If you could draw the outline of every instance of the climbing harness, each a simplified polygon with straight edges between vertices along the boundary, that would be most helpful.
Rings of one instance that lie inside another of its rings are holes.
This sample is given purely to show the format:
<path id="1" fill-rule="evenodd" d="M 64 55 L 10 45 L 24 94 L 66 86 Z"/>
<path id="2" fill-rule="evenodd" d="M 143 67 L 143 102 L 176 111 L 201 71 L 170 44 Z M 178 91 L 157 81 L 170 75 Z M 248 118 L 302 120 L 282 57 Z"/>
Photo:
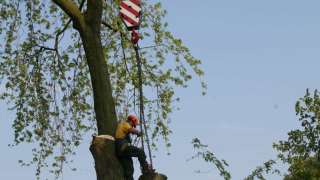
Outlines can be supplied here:
<path id="1" fill-rule="evenodd" d="M 141 139 L 142 149 L 145 150 L 145 147 L 144 142 L 146 142 L 147 146 L 151 169 L 153 169 L 152 155 L 150 143 L 145 118 L 144 110 L 143 81 L 142 64 L 139 52 L 139 48 L 138 44 L 139 38 L 140 40 L 139 33 L 136 31 L 138 30 L 140 25 L 141 9 L 141 4 L 140 0 L 125 0 L 120 2 L 120 16 L 127 28 L 131 33 L 131 41 L 134 47 L 134 49 L 136 54 L 137 66 L 138 70 L 139 88 L 138 86 L 139 92 L 139 114 L 141 122 L 140 124 L 140 128 L 144 135 L 141 136 Z M 144 141 L 144 137 L 145 135 L 145 139 Z"/>

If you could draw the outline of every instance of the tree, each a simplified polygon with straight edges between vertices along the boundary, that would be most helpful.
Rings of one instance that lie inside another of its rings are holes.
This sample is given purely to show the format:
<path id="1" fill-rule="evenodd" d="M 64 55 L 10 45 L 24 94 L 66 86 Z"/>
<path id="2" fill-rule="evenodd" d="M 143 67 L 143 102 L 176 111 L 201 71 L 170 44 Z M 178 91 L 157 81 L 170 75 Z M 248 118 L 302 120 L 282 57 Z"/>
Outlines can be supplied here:
<path id="1" fill-rule="evenodd" d="M 71 160 L 69 154 L 74 154 L 74 150 L 81 142 L 83 135 L 88 132 L 102 134 L 113 135 L 117 124 L 117 120 L 122 118 L 129 112 L 134 112 L 137 104 L 137 68 L 133 49 L 125 28 L 118 17 L 120 0 L 40 0 L 0 0 L 0 38 L 5 42 L 1 49 L 0 80 L 5 84 L 6 90 L 1 96 L 11 107 L 16 113 L 13 126 L 15 136 L 14 146 L 24 142 L 37 144 L 33 151 L 33 159 L 29 162 L 20 162 L 24 165 L 36 164 L 36 176 L 40 178 L 41 169 L 48 166 L 53 167 L 52 172 L 58 177 L 62 171 L 63 165 Z M 201 62 L 190 54 L 189 50 L 180 39 L 174 37 L 167 29 L 167 24 L 163 19 L 166 13 L 162 8 L 160 3 L 142 1 L 143 14 L 140 32 L 144 41 L 151 46 L 140 48 L 144 76 L 143 83 L 148 92 L 144 99 L 146 105 L 148 118 L 148 126 L 152 131 L 152 138 L 154 147 L 159 137 L 163 137 L 169 147 L 170 145 L 168 137 L 171 131 L 168 127 L 169 113 L 174 109 L 174 102 L 179 101 L 174 92 L 174 86 L 186 87 L 188 82 L 191 78 L 190 69 L 197 75 L 202 76 L 203 72 L 199 67 Z M 98 180 L 115 179 L 122 180 L 122 172 L 114 151 L 114 143 L 110 141 L 93 141 L 91 150 L 95 161 L 95 167 Z M 49 164 L 51 157 L 53 163 Z"/>
<path id="2" fill-rule="evenodd" d="M 287 180 L 301 179 L 301 177 L 312 180 L 320 178 L 320 155 L 320 101 L 319 92 L 316 90 L 311 94 L 307 88 L 306 93 L 304 97 L 299 99 L 296 104 L 296 113 L 299 117 L 299 121 L 301 122 L 301 129 L 292 130 L 288 134 L 288 139 L 284 141 L 280 141 L 273 146 L 279 153 L 278 157 L 285 163 L 289 164 L 289 175 L 286 175 L 284 179 Z"/>
<path id="3" fill-rule="evenodd" d="M 279 141 L 278 143 L 274 143 L 273 146 L 278 152 L 278 160 L 282 161 L 283 164 L 287 164 L 289 166 L 288 173 L 284 175 L 284 180 L 298 180 L 302 179 L 309 180 L 315 180 L 320 178 L 320 99 L 319 92 L 316 90 L 312 93 L 307 89 L 306 93 L 304 97 L 299 99 L 296 104 L 295 109 L 301 123 L 301 127 L 299 129 L 291 130 L 288 134 L 288 139 Z M 269 160 L 262 165 L 264 166 L 259 166 L 244 180 L 262 179 L 266 179 L 263 174 L 276 174 L 281 175 L 280 171 L 274 167 L 278 162 L 275 160 Z"/>
<path id="4" fill-rule="evenodd" d="M 301 180 L 299 179 L 315 180 L 320 179 L 320 162 L 318 158 L 316 157 L 310 157 L 309 159 L 296 161 L 289 167 L 289 174 L 284 177 L 284 180 Z"/>

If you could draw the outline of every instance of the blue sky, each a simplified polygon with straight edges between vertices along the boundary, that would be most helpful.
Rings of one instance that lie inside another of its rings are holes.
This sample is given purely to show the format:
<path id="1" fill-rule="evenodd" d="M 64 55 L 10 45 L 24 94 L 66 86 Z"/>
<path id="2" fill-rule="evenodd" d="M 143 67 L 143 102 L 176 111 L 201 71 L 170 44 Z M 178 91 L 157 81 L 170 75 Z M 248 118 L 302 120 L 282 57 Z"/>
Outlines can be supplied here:
<path id="1" fill-rule="evenodd" d="M 171 126 L 173 130 L 171 155 L 167 156 L 165 151 L 161 149 L 156 154 L 155 165 L 158 170 L 168 175 L 170 179 L 202 180 L 221 179 L 215 170 L 201 161 L 185 161 L 194 154 L 190 142 L 193 137 L 198 137 L 214 151 L 218 157 L 226 159 L 229 163 L 233 179 L 238 180 L 249 174 L 252 169 L 266 160 L 275 157 L 275 153 L 272 149 L 272 143 L 286 136 L 286 132 L 299 126 L 294 111 L 294 105 L 297 99 L 305 94 L 305 88 L 319 88 L 320 44 L 320 13 L 318 9 L 320 1 L 312 0 L 305 1 L 297 0 L 270 0 L 266 1 L 248 0 L 232 0 L 228 1 L 206 0 L 199 1 L 163 0 L 163 4 L 169 13 L 167 18 L 171 30 L 186 43 L 194 55 L 204 61 L 202 66 L 206 73 L 205 78 L 208 84 L 208 93 L 205 97 L 201 96 L 199 81 L 195 78 L 190 84 L 190 88 L 176 90 L 183 101 L 180 104 L 181 110 L 173 113 Z M 12 149 L 7 147 L 13 138 L 10 124 L 13 114 L 6 110 L 6 105 L 2 102 L 0 106 L 2 117 L 0 124 L 1 149 L 0 178 L 13 180 L 20 179 L 34 179 L 34 168 L 19 168 L 18 159 L 28 159 L 30 152 L 28 145 Z M 92 159 L 88 147 L 91 139 L 87 139 L 78 152 L 75 163 L 79 170 L 75 172 L 70 172 L 67 167 L 64 179 L 76 179 L 80 180 L 95 179 Z M 199 169 L 210 172 L 200 174 L 193 172 Z M 269 179 L 279 179 L 274 176 Z"/>

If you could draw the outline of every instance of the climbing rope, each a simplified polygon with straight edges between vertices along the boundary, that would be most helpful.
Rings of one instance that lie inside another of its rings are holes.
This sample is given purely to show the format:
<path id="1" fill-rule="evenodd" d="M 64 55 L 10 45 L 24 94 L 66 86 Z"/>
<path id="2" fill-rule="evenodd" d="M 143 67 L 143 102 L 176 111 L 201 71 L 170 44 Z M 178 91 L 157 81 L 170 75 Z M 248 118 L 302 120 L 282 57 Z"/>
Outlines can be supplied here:
<path id="1" fill-rule="evenodd" d="M 144 129 L 144 134 L 146 138 L 145 140 L 147 145 L 151 168 L 153 169 L 152 154 L 151 150 L 150 141 L 148 135 L 148 133 L 145 119 L 144 110 L 143 90 L 143 83 L 142 68 L 142 64 L 139 53 L 139 47 L 137 43 L 134 47 L 136 54 L 138 71 L 139 87 L 139 100 L 140 108 L 139 106 L 140 114 L 140 121 L 141 119 L 142 123 L 140 123 L 141 132 L 143 132 Z M 143 134 L 141 137 L 141 141 L 143 150 L 144 150 L 144 143 Z"/>
<path id="2" fill-rule="evenodd" d="M 144 135 L 142 135 L 141 137 L 141 141 L 143 150 L 144 150 L 144 136 L 145 135 L 145 140 L 147 144 L 148 152 L 151 168 L 153 168 L 151 149 L 150 144 L 144 113 L 143 89 L 142 65 L 139 53 L 139 49 L 138 42 L 140 38 L 139 33 L 136 31 L 139 29 L 141 17 L 142 12 L 140 11 L 142 10 L 141 5 L 141 1 L 139 0 L 122 0 L 120 4 L 120 11 L 119 13 L 120 17 L 129 31 L 131 32 L 131 41 L 134 46 L 134 49 L 136 54 L 138 71 L 139 85 L 139 99 L 140 105 L 139 109 L 140 113 L 140 119 L 142 123 L 140 123 L 140 127 L 141 131 Z"/>

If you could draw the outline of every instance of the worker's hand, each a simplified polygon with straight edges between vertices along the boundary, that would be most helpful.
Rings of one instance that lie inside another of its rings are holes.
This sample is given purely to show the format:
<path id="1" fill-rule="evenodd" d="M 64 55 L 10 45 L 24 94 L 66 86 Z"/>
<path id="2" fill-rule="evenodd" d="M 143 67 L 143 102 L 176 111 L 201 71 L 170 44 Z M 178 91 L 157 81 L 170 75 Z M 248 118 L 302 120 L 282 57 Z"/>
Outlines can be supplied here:
<path id="1" fill-rule="evenodd" d="M 139 131 L 136 135 L 139 137 L 140 137 L 144 134 L 143 133 Z"/>

